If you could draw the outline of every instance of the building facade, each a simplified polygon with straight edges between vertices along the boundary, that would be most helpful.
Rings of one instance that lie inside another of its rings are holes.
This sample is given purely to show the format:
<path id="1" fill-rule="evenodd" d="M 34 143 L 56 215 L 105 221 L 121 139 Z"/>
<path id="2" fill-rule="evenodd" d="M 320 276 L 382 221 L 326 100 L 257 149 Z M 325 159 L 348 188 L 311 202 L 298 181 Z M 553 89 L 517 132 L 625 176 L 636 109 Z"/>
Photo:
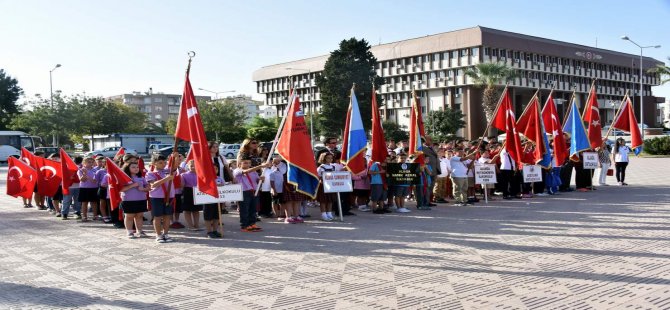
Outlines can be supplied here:
<path id="1" fill-rule="evenodd" d="M 574 90 L 578 103 L 582 106 L 587 97 L 591 83 L 595 80 L 603 125 L 610 124 L 613 120 L 616 109 L 626 93 L 630 93 L 639 120 L 639 55 L 629 54 L 537 37 L 477 26 L 470 28 L 370 47 L 377 60 L 376 71 L 386 81 L 378 90 L 382 98 L 381 107 L 383 117 L 407 126 L 412 88 L 416 89 L 421 102 L 423 112 L 447 108 L 460 109 L 465 114 L 466 127 L 460 134 L 467 138 L 475 138 L 482 135 L 487 123 L 482 107 L 482 89 L 475 86 L 465 74 L 465 70 L 483 62 L 502 62 L 518 71 L 519 76 L 509 83 L 517 114 L 539 88 L 543 103 L 552 88 L 559 113 L 563 116 Z M 314 77 L 322 73 L 328 55 L 262 67 L 253 73 L 253 80 L 257 86 L 257 93 L 265 95 L 265 104 L 277 107 L 278 115 L 284 115 L 288 101 L 289 85 L 296 85 L 296 91 L 309 114 L 312 109 L 320 110 L 321 103 L 319 89 Z M 651 87 L 659 84 L 659 78 L 655 75 L 646 73 L 642 75 L 645 122 L 655 121 L 657 103 L 664 100 L 653 96 Z M 662 62 L 645 56 L 642 63 L 644 71 Z M 648 124 L 651 128 L 657 124 Z"/>
<path id="2" fill-rule="evenodd" d="M 154 93 L 150 90 L 149 92 L 133 92 L 130 94 L 125 94 L 108 97 L 108 99 L 122 103 L 136 108 L 147 115 L 147 120 L 158 125 L 162 122 L 166 121 L 170 118 L 177 118 L 178 116 L 181 102 L 181 94 L 174 94 Z M 211 96 L 196 96 L 196 101 L 207 101 L 211 100 Z"/>
<path id="3" fill-rule="evenodd" d="M 235 96 L 231 96 L 224 98 L 213 100 L 215 101 L 230 102 L 245 110 L 245 123 L 250 122 L 254 117 L 259 116 L 263 117 L 263 112 L 262 107 L 264 105 L 263 101 L 253 100 L 251 96 L 239 95 Z"/>

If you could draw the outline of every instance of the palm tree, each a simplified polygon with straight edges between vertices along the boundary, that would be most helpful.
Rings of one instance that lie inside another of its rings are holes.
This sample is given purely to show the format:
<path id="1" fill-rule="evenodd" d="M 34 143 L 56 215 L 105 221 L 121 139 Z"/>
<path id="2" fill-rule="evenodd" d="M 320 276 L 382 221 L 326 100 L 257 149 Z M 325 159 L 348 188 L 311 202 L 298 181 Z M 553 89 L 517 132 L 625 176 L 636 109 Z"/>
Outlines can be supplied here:
<path id="1" fill-rule="evenodd" d="M 500 89 L 496 87 L 502 83 L 510 80 L 518 76 L 517 71 L 503 63 L 499 62 L 495 63 L 488 62 L 486 63 L 478 63 L 474 68 L 470 68 L 466 70 L 465 74 L 472 79 L 475 85 L 479 87 L 485 87 L 483 94 L 483 100 L 482 105 L 486 115 L 487 122 L 490 123 L 493 117 L 500 94 Z"/>
<path id="2" fill-rule="evenodd" d="M 661 85 L 670 82 L 670 67 L 664 64 L 657 64 L 655 68 L 648 69 L 648 73 L 656 73 L 660 75 L 662 79 L 661 80 Z M 669 62 L 670 61 L 670 57 L 668 57 Z"/>

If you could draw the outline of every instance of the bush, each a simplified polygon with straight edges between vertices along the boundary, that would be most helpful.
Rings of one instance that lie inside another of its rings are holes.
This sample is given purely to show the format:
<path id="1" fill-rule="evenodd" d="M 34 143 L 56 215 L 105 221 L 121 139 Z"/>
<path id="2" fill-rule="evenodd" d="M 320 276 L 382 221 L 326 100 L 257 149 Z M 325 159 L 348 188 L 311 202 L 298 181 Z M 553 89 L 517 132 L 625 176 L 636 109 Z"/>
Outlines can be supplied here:
<path id="1" fill-rule="evenodd" d="M 651 139 L 646 139 L 644 142 L 644 146 L 643 148 L 646 153 L 653 155 L 670 155 L 670 136 L 665 136 L 663 137 L 659 137 Z"/>

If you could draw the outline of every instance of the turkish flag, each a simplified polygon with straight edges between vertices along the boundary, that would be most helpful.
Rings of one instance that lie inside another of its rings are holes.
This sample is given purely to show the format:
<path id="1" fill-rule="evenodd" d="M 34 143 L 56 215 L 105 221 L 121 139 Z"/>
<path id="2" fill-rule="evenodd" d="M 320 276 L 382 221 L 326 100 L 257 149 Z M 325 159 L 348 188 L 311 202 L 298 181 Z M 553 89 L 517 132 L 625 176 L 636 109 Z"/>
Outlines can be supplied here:
<path id="1" fill-rule="evenodd" d="M 509 154 L 516 162 L 518 168 L 521 161 L 521 144 L 520 139 L 515 127 L 516 125 L 515 115 L 512 102 L 507 87 L 505 89 L 496 113 L 492 122 L 493 127 L 506 132 L 505 148 Z"/>
<path id="2" fill-rule="evenodd" d="M 37 171 L 39 171 L 40 167 L 41 167 L 43 158 L 35 155 L 23 147 L 21 149 L 21 159 L 31 167 Z"/>
<path id="3" fill-rule="evenodd" d="M 39 177 L 37 181 L 38 187 L 38 193 L 43 196 L 53 197 L 56 193 L 62 181 L 62 177 L 61 166 L 60 162 L 48 159 L 42 159 L 42 165 L 37 173 Z"/>
<path id="4" fill-rule="evenodd" d="M 108 177 L 108 190 L 110 198 L 111 209 L 114 210 L 118 207 L 121 201 L 121 188 L 126 185 L 132 181 L 130 177 L 117 166 L 113 161 L 108 158 L 105 158 L 106 162 L 106 166 Z"/>
<path id="5" fill-rule="evenodd" d="M 631 147 L 635 152 L 636 156 L 640 152 L 643 144 L 641 137 L 640 125 L 638 123 L 635 116 L 632 104 L 629 97 L 626 97 L 622 107 L 620 109 L 619 115 L 616 117 L 611 127 L 625 131 L 631 133 Z"/>
<path id="6" fill-rule="evenodd" d="M 588 125 L 588 139 L 589 139 L 591 148 L 594 149 L 601 147 L 603 142 L 602 137 L 602 130 L 599 113 L 599 106 L 597 100 L 597 96 L 596 92 L 595 87 L 592 87 L 587 104 L 583 112 L 583 119 Z"/>
<path id="7" fill-rule="evenodd" d="M 198 107 L 189 79 L 189 71 L 187 70 L 185 85 L 175 135 L 176 138 L 191 142 L 191 149 L 197 174 L 197 186 L 200 191 L 206 193 L 211 196 L 218 198 L 218 189 L 216 183 L 216 176 L 207 141 L 199 112 Z"/>
<path id="8" fill-rule="evenodd" d="M 126 154 L 125 149 L 124 147 L 121 147 L 117 152 L 114 157 L 114 159 L 116 159 L 120 156 L 122 156 Z"/>
<path id="9" fill-rule="evenodd" d="M 376 98 L 376 91 L 373 86 L 372 95 L 372 99 L 371 103 L 372 109 L 372 128 L 371 151 L 371 160 L 374 162 L 378 162 L 382 163 L 385 162 L 388 154 L 384 133 L 377 103 Z"/>
<path id="10" fill-rule="evenodd" d="M 553 141 L 555 164 L 557 166 L 562 166 L 568 155 L 567 148 L 561 124 L 552 95 L 550 94 L 542 111 L 543 122 L 546 130 L 551 133 L 553 137 Z"/>
<path id="11" fill-rule="evenodd" d="M 78 166 L 74 162 L 70 156 L 61 148 L 59 151 L 60 153 L 61 163 L 60 161 L 62 176 L 62 190 L 64 195 L 69 195 L 69 188 L 72 184 L 80 182 L 78 175 L 77 176 Z"/>
<path id="12" fill-rule="evenodd" d="M 22 161 L 12 157 L 8 157 L 8 165 L 6 194 L 15 197 L 22 197 L 27 199 L 31 199 L 36 181 L 38 177 L 37 171 Z"/>

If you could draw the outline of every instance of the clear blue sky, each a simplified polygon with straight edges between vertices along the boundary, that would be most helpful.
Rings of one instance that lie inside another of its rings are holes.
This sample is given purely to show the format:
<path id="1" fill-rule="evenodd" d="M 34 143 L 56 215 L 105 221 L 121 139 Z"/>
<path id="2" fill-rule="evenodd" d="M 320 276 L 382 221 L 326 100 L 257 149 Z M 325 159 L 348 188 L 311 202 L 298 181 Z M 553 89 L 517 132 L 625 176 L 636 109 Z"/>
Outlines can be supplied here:
<path id="1" fill-rule="evenodd" d="M 645 55 L 665 62 L 670 54 L 670 0 L 621 1 L 577 1 L 573 0 L 551 1 L 430 1 L 370 0 L 360 1 L 254 0 L 236 1 L 129 1 L 62 1 L 0 0 L 0 32 L 3 40 L 0 49 L 0 67 L 18 79 L 28 97 L 38 93 L 49 97 L 49 72 L 58 62 L 63 66 L 54 72 L 54 90 L 61 90 L 66 95 L 85 92 L 93 96 L 106 96 L 152 89 L 167 93 L 182 93 L 187 50 L 197 51 L 192 68 L 191 81 L 194 87 L 217 91 L 236 90 L 238 94 L 255 95 L 255 85 L 251 80 L 252 72 L 262 66 L 325 54 L 337 48 L 339 41 L 351 37 L 364 38 L 373 44 L 400 40 L 480 25 L 520 33 L 592 46 L 618 51 L 638 54 L 640 50 L 629 42 L 619 39 L 624 34 L 644 45 L 661 44 L 662 48 L 645 50 Z M 656 94 L 670 98 L 670 85 L 654 88 Z M 196 91 L 200 96 L 208 93 Z"/>

